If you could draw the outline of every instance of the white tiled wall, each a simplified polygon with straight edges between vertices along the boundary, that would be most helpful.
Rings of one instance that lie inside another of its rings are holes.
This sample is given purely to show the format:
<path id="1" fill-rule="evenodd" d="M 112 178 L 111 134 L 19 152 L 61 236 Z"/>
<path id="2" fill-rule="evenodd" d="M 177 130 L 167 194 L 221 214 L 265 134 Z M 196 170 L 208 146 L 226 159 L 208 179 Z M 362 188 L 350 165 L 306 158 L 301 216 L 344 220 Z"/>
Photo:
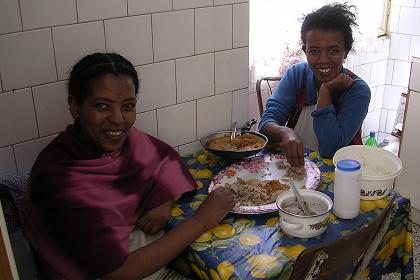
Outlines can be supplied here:
<path id="1" fill-rule="evenodd" d="M 199 139 L 208 133 L 229 128 L 234 119 L 241 125 L 248 119 L 248 46 L 249 0 L 72 0 L 2 0 L 0 10 L 0 131 L 7 132 L 0 135 L 0 175 L 27 172 L 40 150 L 72 121 L 67 107 L 65 86 L 71 66 L 83 56 L 94 51 L 114 51 L 120 53 L 132 61 L 138 71 L 141 83 L 138 99 L 136 127 L 169 143 L 182 153 L 192 152 L 200 148 Z"/>
<path id="2" fill-rule="evenodd" d="M 377 50 L 370 52 L 359 54 L 355 56 L 351 54 L 347 60 L 347 67 L 353 67 L 354 71 L 368 82 L 372 91 L 372 96 L 368 114 L 365 120 L 363 128 L 363 136 L 367 136 L 371 130 L 378 132 L 378 139 L 382 140 L 385 136 L 389 136 L 393 129 L 402 92 L 407 92 L 412 56 L 420 56 L 420 32 L 417 27 L 420 23 L 420 0 L 393 0 L 391 9 L 390 20 L 390 36 L 379 41 Z M 370 74 L 368 70 L 370 64 L 371 66 Z"/>

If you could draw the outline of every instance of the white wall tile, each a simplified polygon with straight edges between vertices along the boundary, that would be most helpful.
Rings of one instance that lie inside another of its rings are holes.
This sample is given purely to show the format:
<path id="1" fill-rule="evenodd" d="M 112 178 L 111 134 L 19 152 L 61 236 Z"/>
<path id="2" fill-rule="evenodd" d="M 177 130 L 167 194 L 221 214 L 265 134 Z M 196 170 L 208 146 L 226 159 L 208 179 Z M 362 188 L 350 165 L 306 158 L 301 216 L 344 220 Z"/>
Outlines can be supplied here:
<path id="1" fill-rule="evenodd" d="M 138 112 L 142 112 L 175 104 L 176 102 L 175 66 L 175 61 L 168 61 L 144 66 L 136 67 L 140 81 L 140 91 L 137 97 L 138 101 L 136 107 Z"/>
<path id="2" fill-rule="evenodd" d="M 389 58 L 391 59 L 404 60 L 408 60 L 409 49 L 410 45 L 410 40 L 411 36 L 402 34 L 392 33 L 391 36 L 391 41 L 390 45 Z"/>
<path id="3" fill-rule="evenodd" d="M 229 91 L 248 87 L 249 81 L 248 53 L 248 48 L 241 48 L 227 51 L 217 52 L 215 56 L 215 75 L 216 93 L 220 93 Z"/>
<path id="4" fill-rule="evenodd" d="M 378 87 L 377 86 L 375 95 L 374 110 L 382 109 L 383 101 L 385 86 L 383 85 Z"/>
<path id="5" fill-rule="evenodd" d="M 392 5 L 391 8 L 389 20 L 389 32 L 395 33 L 393 32 L 398 32 L 398 27 L 399 23 L 400 13 L 401 7 Z"/>
<path id="6" fill-rule="evenodd" d="M 364 135 L 369 134 L 370 131 L 374 131 L 377 132 L 379 128 L 380 118 L 381 114 L 381 110 L 375 110 L 377 111 L 369 112 L 367 115 L 364 121 Z"/>
<path id="7" fill-rule="evenodd" d="M 152 16 L 153 41 L 154 55 L 155 61 L 160 61 L 192 55 L 194 54 L 194 10 L 182 10 L 182 11 L 154 14 Z"/>
<path id="8" fill-rule="evenodd" d="M 241 90 L 233 91 L 232 122 L 236 121 L 238 126 L 239 127 L 243 126 L 248 120 L 249 118 L 249 114 L 248 112 L 249 108 L 249 104 L 248 89 L 243 89 Z"/>
<path id="9" fill-rule="evenodd" d="M 130 15 L 134 15 L 150 13 L 169 11 L 172 10 L 172 0 L 140 0 L 142 1 L 136 0 L 128 0 L 128 14 Z"/>
<path id="10" fill-rule="evenodd" d="M 38 125 L 39 133 L 41 137 L 58 133 L 64 130 L 68 124 L 73 123 L 73 119 L 69 111 L 67 100 L 66 82 L 62 81 L 56 83 L 48 84 L 32 88 L 35 108 Z"/>
<path id="11" fill-rule="evenodd" d="M 388 110 L 386 125 L 386 129 L 385 132 L 390 133 L 391 133 L 394 127 L 395 117 L 396 119 L 397 111 L 395 110 Z"/>
<path id="12" fill-rule="evenodd" d="M 50 30 L 46 29 L 4 35 L 0 36 L 0 71 L 4 90 L 6 91 L 18 88 L 22 88 L 28 86 L 55 81 L 57 79 L 56 72 L 51 34 Z"/>
<path id="13" fill-rule="evenodd" d="M 177 102 L 183 102 L 204 97 L 209 96 L 214 94 L 214 53 L 201 55 L 176 60 L 176 69 L 177 91 Z"/>
<path id="14" fill-rule="evenodd" d="M 249 46 L 249 4 L 246 3 L 242 4 L 237 4 L 233 6 L 233 48 L 240 47 Z"/>
<path id="15" fill-rule="evenodd" d="M 393 86 L 391 85 L 386 85 L 385 88 L 384 92 L 383 107 L 384 109 L 388 109 L 397 110 L 400 102 L 401 93 L 404 92 L 404 87 Z"/>
<path id="16" fill-rule="evenodd" d="M 4 148 L 0 148 L 0 176 L 10 175 L 14 175 L 17 174 L 17 168 L 16 170 L 15 160 L 12 147 L 10 146 Z"/>
<path id="17" fill-rule="evenodd" d="M 31 0 L 20 0 L 21 14 L 22 14 L 23 30 L 31 29 L 76 23 L 77 21 L 76 3 L 74 1 L 62 0 L 39 0 L 35 1 Z"/>
<path id="18" fill-rule="evenodd" d="M 203 149 L 199 141 L 197 141 L 184 145 L 179 146 L 179 154 L 182 156 L 189 155 L 194 153 L 198 151 Z"/>
<path id="19" fill-rule="evenodd" d="M 385 84 L 386 76 L 387 64 L 387 60 L 383 60 L 379 61 L 372 63 L 371 73 L 370 80 L 370 85 L 373 86 L 377 86 Z"/>
<path id="20" fill-rule="evenodd" d="M 195 14 L 195 45 L 196 53 L 203 53 L 213 51 L 224 50 L 232 48 L 232 6 L 228 5 L 229 6 L 224 6 L 204 8 L 196 9 Z"/>
<path id="21" fill-rule="evenodd" d="M 1 2 L 0 17 L 0 34 L 15 32 L 22 30 L 21 20 L 20 15 L 19 8 L 19 4 L 17 0 L 2 0 Z"/>
<path id="22" fill-rule="evenodd" d="M 248 95 L 249 103 L 249 109 L 248 107 L 249 114 L 249 118 L 253 118 L 258 120 L 259 122 L 260 118 L 260 115 L 258 107 L 258 103 L 256 94 L 255 92 Z"/>
<path id="23" fill-rule="evenodd" d="M 82 0 L 77 0 L 77 10 L 78 14 L 79 22 L 92 21 L 94 20 L 110 18 L 126 16 L 127 14 L 127 4 L 126 0 L 88 0 L 90 1 Z M 63 1 L 71 2 L 67 0 Z"/>
<path id="24" fill-rule="evenodd" d="M 196 101 L 189 102 L 172 106 L 157 110 L 158 128 L 158 134 L 160 139 L 172 146 L 176 146 L 188 143 L 197 140 L 196 131 L 196 117 L 197 113 L 196 108 Z"/>
<path id="25" fill-rule="evenodd" d="M 392 80 L 393 70 L 394 64 L 394 60 L 388 60 L 387 65 L 387 69 L 386 73 L 385 84 L 391 84 Z"/>
<path id="26" fill-rule="evenodd" d="M 134 126 L 139 130 L 152 136 L 157 138 L 158 137 L 157 126 L 157 121 L 156 110 L 152 110 L 152 111 L 145 112 L 143 113 L 137 114 L 136 120 Z"/>
<path id="27" fill-rule="evenodd" d="M 411 7 L 415 5 L 415 1 L 417 0 L 392 0 L 392 5 L 404 6 L 408 6 Z"/>
<path id="28" fill-rule="evenodd" d="M 28 140 L 38 137 L 38 133 L 31 91 L 28 87 L 27 89 L 18 90 L 13 92 L 4 93 L 0 95 L 0 130 L 2 132 L 0 139 L 0 147 L 1 147 Z"/>
<path id="29" fill-rule="evenodd" d="M 420 35 L 420 30 L 415 26 L 420 26 L 420 8 L 410 8 L 402 7 L 401 9 L 400 16 L 398 32 L 401 33 L 416 35 Z"/>
<path id="30" fill-rule="evenodd" d="M 361 78 L 369 85 L 370 85 L 371 72 L 372 64 L 365 64 L 363 65 L 355 66 L 354 69 L 354 73 Z"/>
<path id="31" fill-rule="evenodd" d="M 358 66 L 364 64 L 366 60 L 366 54 L 365 52 L 361 52 L 356 54 L 350 53 L 349 53 L 346 60 L 347 62 L 347 66 L 348 68 Z"/>
<path id="32" fill-rule="evenodd" d="M 371 96 L 368 108 L 368 112 L 371 112 L 375 110 L 375 105 L 376 95 L 377 87 L 370 88 L 371 90 Z"/>
<path id="33" fill-rule="evenodd" d="M 105 42 L 103 24 L 102 22 L 90 22 L 92 23 L 87 23 L 61 27 L 53 28 L 53 37 L 55 49 L 57 69 L 59 79 L 67 79 L 74 64 L 79 60 L 86 55 L 96 51 L 105 51 Z"/>
<path id="34" fill-rule="evenodd" d="M 232 121 L 231 117 L 232 107 L 232 92 L 227 93 L 201 99 L 197 100 L 197 130 L 198 138 L 200 139 L 206 135 L 220 130 L 226 130 L 230 129 Z"/>
<path id="35" fill-rule="evenodd" d="M 415 7 L 420 7 L 420 0 L 416 0 Z"/>
<path id="36" fill-rule="evenodd" d="M 380 131 L 384 132 L 386 129 L 386 123 L 388 111 L 387 109 L 381 109 L 381 113 L 380 122 L 379 131 Z"/>
<path id="37" fill-rule="evenodd" d="M 13 147 L 16 159 L 16 162 L 19 175 L 30 171 L 38 155 L 57 135 L 53 135 L 46 137 L 14 145 Z"/>
<path id="38" fill-rule="evenodd" d="M 410 49 L 409 56 L 409 60 L 411 60 L 413 56 L 414 57 L 420 58 L 420 36 L 412 36 L 411 39 Z"/>
<path id="39" fill-rule="evenodd" d="M 392 85 L 406 87 L 408 86 L 408 82 L 409 80 L 411 63 L 407 61 L 400 61 L 396 60 L 395 62 L 393 72 L 394 70 L 392 81 Z"/>
<path id="40" fill-rule="evenodd" d="M 117 19 L 105 20 L 105 28 L 106 46 L 108 51 L 116 52 L 122 55 L 136 66 L 153 62 L 152 38 L 151 23 L 151 15 L 146 15 L 142 16 L 136 16 Z"/>
<path id="41" fill-rule="evenodd" d="M 377 39 L 377 45 L 375 49 L 371 51 L 366 52 L 365 63 L 371 63 L 376 62 L 382 60 L 386 60 L 388 57 L 389 50 L 390 40 L 389 38 L 382 37 Z"/>
<path id="42" fill-rule="evenodd" d="M 235 0 L 214 0 L 214 5 L 221 5 L 230 4 L 234 4 L 235 2 Z"/>
<path id="43" fill-rule="evenodd" d="M 194 8 L 201 7 L 212 6 L 213 4 L 213 0 L 173 0 L 173 7 L 175 10 L 182 9 Z"/>

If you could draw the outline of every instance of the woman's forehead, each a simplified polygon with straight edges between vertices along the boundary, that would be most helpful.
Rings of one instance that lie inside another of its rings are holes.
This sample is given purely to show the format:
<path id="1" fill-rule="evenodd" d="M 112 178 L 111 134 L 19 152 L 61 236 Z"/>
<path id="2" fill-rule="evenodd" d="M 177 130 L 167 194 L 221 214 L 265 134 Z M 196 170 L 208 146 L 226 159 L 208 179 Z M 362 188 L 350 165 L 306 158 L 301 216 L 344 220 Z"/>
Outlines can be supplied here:
<path id="1" fill-rule="evenodd" d="M 337 30 L 314 29 L 313 29 L 311 29 L 306 33 L 305 37 L 306 41 L 305 43 L 307 47 L 314 45 L 314 46 L 321 45 L 323 46 L 327 45 L 331 45 L 331 46 L 335 45 L 344 46 L 344 37 L 342 32 Z"/>

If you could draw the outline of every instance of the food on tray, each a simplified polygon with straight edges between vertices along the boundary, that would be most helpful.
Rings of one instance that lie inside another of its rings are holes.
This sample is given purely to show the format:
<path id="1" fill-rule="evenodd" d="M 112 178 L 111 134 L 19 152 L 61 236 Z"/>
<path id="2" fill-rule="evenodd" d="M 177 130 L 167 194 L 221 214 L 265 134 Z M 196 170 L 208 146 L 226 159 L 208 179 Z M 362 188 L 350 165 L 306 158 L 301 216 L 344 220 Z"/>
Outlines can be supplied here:
<path id="1" fill-rule="evenodd" d="M 216 150 L 229 151 L 248 151 L 258 149 L 263 147 L 265 142 L 264 140 L 256 135 L 248 133 L 241 135 L 236 136 L 234 139 L 230 140 L 230 133 L 227 133 L 222 136 L 213 139 L 209 141 L 206 145 L 208 147 Z"/>
<path id="2" fill-rule="evenodd" d="M 304 167 L 293 167 L 284 161 L 279 161 L 277 162 L 276 163 L 276 167 L 283 170 L 286 170 L 286 174 L 282 177 L 289 177 L 289 178 L 294 180 L 301 181 L 305 179 L 306 177 L 306 171 Z"/>
<path id="3" fill-rule="evenodd" d="M 280 182 L 279 180 L 269 180 L 263 181 L 256 179 L 244 180 L 238 177 L 237 182 L 231 183 L 233 184 L 226 183 L 225 187 L 232 189 L 236 197 L 236 201 L 239 206 L 256 206 L 268 204 L 275 202 L 278 195 L 285 191 L 289 189 L 289 186 Z"/>

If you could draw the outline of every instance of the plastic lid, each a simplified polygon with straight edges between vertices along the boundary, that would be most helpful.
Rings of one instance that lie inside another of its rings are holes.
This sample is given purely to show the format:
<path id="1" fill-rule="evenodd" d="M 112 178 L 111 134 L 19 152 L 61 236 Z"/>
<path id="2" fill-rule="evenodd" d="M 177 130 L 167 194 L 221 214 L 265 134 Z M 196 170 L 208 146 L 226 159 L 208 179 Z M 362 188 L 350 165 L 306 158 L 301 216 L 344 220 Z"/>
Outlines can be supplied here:
<path id="1" fill-rule="evenodd" d="M 360 169 L 361 167 L 359 162 L 355 160 L 345 159 L 347 160 L 341 160 L 337 163 L 337 167 L 339 170 L 346 171 L 355 171 Z"/>
<path id="2" fill-rule="evenodd" d="M 383 140 L 384 143 L 389 143 L 390 142 L 390 138 L 389 137 L 385 137 Z"/>
<path id="3" fill-rule="evenodd" d="M 375 137 L 375 131 L 370 131 L 370 137 Z"/>

